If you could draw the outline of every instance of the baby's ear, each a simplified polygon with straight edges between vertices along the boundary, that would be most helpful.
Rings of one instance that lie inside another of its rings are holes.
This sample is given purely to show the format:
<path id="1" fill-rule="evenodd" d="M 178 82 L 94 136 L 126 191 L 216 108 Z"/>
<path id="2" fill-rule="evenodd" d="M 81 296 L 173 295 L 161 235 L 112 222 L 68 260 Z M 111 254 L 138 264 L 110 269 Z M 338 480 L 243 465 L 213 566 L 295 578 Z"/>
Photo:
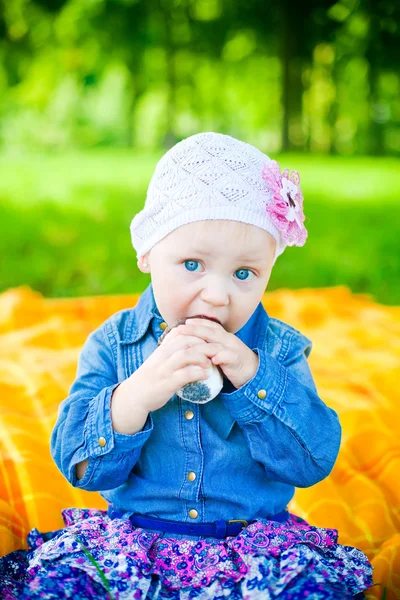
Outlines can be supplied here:
<path id="1" fill-rule="evenodd" d="M 148 257 L 145 255 L 140 257 L 139 257 L 137 262 L 139 270 L 143 272 L 144 273 L 149 273 L 150 271 L 150 266 Z"/>

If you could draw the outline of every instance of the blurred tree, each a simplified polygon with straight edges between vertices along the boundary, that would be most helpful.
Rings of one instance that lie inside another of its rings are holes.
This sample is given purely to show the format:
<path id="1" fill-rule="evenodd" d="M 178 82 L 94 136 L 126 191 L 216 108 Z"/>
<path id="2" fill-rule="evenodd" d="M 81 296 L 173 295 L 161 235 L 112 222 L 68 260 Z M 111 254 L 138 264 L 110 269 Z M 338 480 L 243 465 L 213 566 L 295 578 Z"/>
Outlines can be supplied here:
<path id="1" fill-rule="evenodd" d="M 34 4 L 35 4 L 40 7 L 51 13 L 56 13 L 66 4 L 68 0 L 34 0 Z"/>
<path id="2" fill-rule="evenodd" d="M 0 138 L 4 144 L 52 147 L 103 145 L 171 145 L 178 139 L 199 129 L 212 128 L 238 135 L 275 150 L 307 149 L 312 151 L 350 153 L 400 153 L 400 87 L 399 66 L 400 30 L 400 4 L 394 0 L 308 0 L 305 4 L 289 0 L 273 3 L 259 0 L 76 0 L 0 0 Z"/>
<path id="3" fill-rule="evenodd" d="M 303 73 L 312 65 L 314 49 L 323 41 L 328 42 L 333 38 L 337 24 L 328 17 L 328 10 L 335 4 L 335 0 L 311 0 L 299 3 L 293 0 L 281 0 L 279 15 L 280 22 L 281 56 L 283 72 L 282 81 L 282 94 L 284 115 L 282 125 L 283 129 L 282 138 L 282 150 L 297 149 L 305 145 L 309 132 L 305 132 L 302 126 L 304 80 Z"/>
<path id="4" fill-rule="evenodd" d="M 400 59 L 400 3 L 387 0 L 374 1 L 370 0 L 364 0 L 362 4 L 368 23 L 367 46 L 365 55 L 369 65 L 369 75 L 370 111 L 368 147 L 365 149 L 372 154 L 385 154 L 385 132 L 391 116 L 390 104 L 387 98 L 382 97 L 381 88 L 381 77 L 387 73 L 399 73 Z M 399 99 L 399 87 L 394 83 L 394 92 Z M 400 121 L 400 114 L 397 119 Z"/>
<path id="5" fill-rule="evenodd" d="M 101 8 L 93 18 L 91 23 L 92 35 L 96 36 L 102 48 L 102 54 L 107 62 L 111 58 L 126 65 L 131 79 L 131 97 L 126 111 L 130 114 L 134 113 L 135 105 L 151 84 L 151 74 L 144 64 L 144 54 L 146 49 L 154 45 L 154 32 L 151 14 L 152 2 L 140 0 L 103 0 Z M 127 133 L 126 144 L 132 144 L 132 126 Z"/>

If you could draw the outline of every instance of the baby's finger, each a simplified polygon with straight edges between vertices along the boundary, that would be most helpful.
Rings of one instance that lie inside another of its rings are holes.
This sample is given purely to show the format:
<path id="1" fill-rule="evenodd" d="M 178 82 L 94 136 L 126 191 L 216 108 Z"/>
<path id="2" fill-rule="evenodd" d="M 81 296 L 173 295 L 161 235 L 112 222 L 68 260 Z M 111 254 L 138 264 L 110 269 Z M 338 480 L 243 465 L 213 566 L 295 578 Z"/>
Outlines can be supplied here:
<path id="1" fill-rule="evenodd" d="M 161 342 L 164 346 L 170 343 L 177 335 L 179 335 L 178 331 L 176 327 L 173 327 L 175 328 L 164 330 L 164 331 L 161 335 L 158 340 L 158 345 L 161 345 Z"/>
<path id="2" fill-rule="evenodd" d="M 225 341 L 227 333 L 221 326 L 215 323 L 210 322 L 210 321 L 206 324 L 202 324 L 198 325 L 194 323 L 190 324 L 190 320 L 184 325 L 180 325 L 177 329 L 181 331 L 183 335 L 193 335 L 197 336 L 201 338 L 207 342 Z"/>
<path id="3" fill-rule="evenodd" d="M 224 345 L 218 342 L 203 342 L 203 345 L 200 346 L 200 345 L 196 347 L 196 351 L 197 350 L 201 352 L 205 354 L 204 355 L 210 358 L 214 357 L 217 353 L 219 353 L 225 348 Z"/>
<path id="4" fill-rule="evenodd" d="M 160 346 L 165 348 L 163 349 L 169 353 L 167 354 L 172 354 L 183 348 L 188 349 L 192 347 L 205 344 L 204 340 L 195 336 L 177 336 L 168 344 Z"/>
<path id="5" fill-rule="evenodd" d="M 158 340 L 158 346 L 162 345 L 164 347 L 168 345 L 169 347 L 171 343 L 179 343 L 183 344 L 183 340 L 188 338 L 190 336 L 183 336 L 181 331 L 176 327 L 168 331 L 167 335 L 162 334 Z M 197 336 L 191 335 L 190 338 L 201 339 Z M 193 343 L 193 341 L 190 342 L 186 341 L 186 343 Z M 177 340 L 181 339 L 181 342 L 177 342 Z"/>
<path id="6" fill-rule="evenodd" d="M 216 352 L 214 356 L 211 357 L 212 364 L 217 365 L 228 365 L 232 367 L 237 364 L 237 353 L 227 348 L 221 347 L 223 348 Z"/>
<path id="7" fill-rule="evenodd" d="M 172 375 L 177 389 L 182 387 L 190 383 L 194 383 L 203 380 L 207 380 L 209 377 L 209 372 L 207 368 L 203 368 L 198 365 L 188 365 L 178 370 Z"/>
<path id="8" fill-rule="evenodd" d="M 207 357 L 204 353 L 197 350 L 197 346 L 187 348 L 182 348 L 173 353 L 170 358 L 167 364 L 172 370 L 176 370 L 190 365 L 198 365 L 204 368 L 209 368 L 211 365 L 211 359 Z"/>

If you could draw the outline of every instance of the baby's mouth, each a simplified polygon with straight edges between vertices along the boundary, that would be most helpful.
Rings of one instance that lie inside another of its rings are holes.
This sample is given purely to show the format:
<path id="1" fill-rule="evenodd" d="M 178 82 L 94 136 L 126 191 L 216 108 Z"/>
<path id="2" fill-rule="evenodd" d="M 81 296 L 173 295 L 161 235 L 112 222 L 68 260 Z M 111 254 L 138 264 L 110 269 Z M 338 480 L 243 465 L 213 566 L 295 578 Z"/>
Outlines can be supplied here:
<path id="1" fill-rule="evenodd" d="M 189 318 L 201 318 L 211 320 L 218 323 L 218 324 L 222 325 L 220 321 L 215 317 L 208 316 L 204 315 L 194 315 L 196 316 L 188 317 Z"/>

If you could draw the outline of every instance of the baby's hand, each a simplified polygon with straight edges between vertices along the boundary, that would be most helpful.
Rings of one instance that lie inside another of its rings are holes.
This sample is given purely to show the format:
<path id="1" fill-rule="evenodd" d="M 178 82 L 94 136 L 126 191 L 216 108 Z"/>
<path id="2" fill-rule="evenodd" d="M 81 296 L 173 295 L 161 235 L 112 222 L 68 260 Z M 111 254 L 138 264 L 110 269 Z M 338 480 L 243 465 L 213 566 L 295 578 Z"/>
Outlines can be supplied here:
<path id="1" fill-rule="evenodd" d="M 235 335 L 226 331 L 219 323 L 210 320 L 191 318 L 186 320 L 186 324 L 180 325 L 177 329 L 184 335 L 190 337 L 195 336 L 207 342 L 207 347 L 204 351 L 206 355 L 212 357 L 212 364 L 217 365 L 221 368 L 225 375 L 237 389 L 241 387 L 254 377 L 259 365 L 259 360 L 257 355 Z"/>
<path id="2" fill-rule="evenodd" d="M 198 336 L 183 334 L 179 326 L 170 330 L 156 349 L 143 363 L 135 373 L 139 377 L 149 382 L 151 389 L 143 400 L 143 408 L 150 412 L 158 409 L 165 405 L 171 397 L 187 384 L 208 379 L 208 370 L 211 365 L 210 354 L 210 345 Z"/>

